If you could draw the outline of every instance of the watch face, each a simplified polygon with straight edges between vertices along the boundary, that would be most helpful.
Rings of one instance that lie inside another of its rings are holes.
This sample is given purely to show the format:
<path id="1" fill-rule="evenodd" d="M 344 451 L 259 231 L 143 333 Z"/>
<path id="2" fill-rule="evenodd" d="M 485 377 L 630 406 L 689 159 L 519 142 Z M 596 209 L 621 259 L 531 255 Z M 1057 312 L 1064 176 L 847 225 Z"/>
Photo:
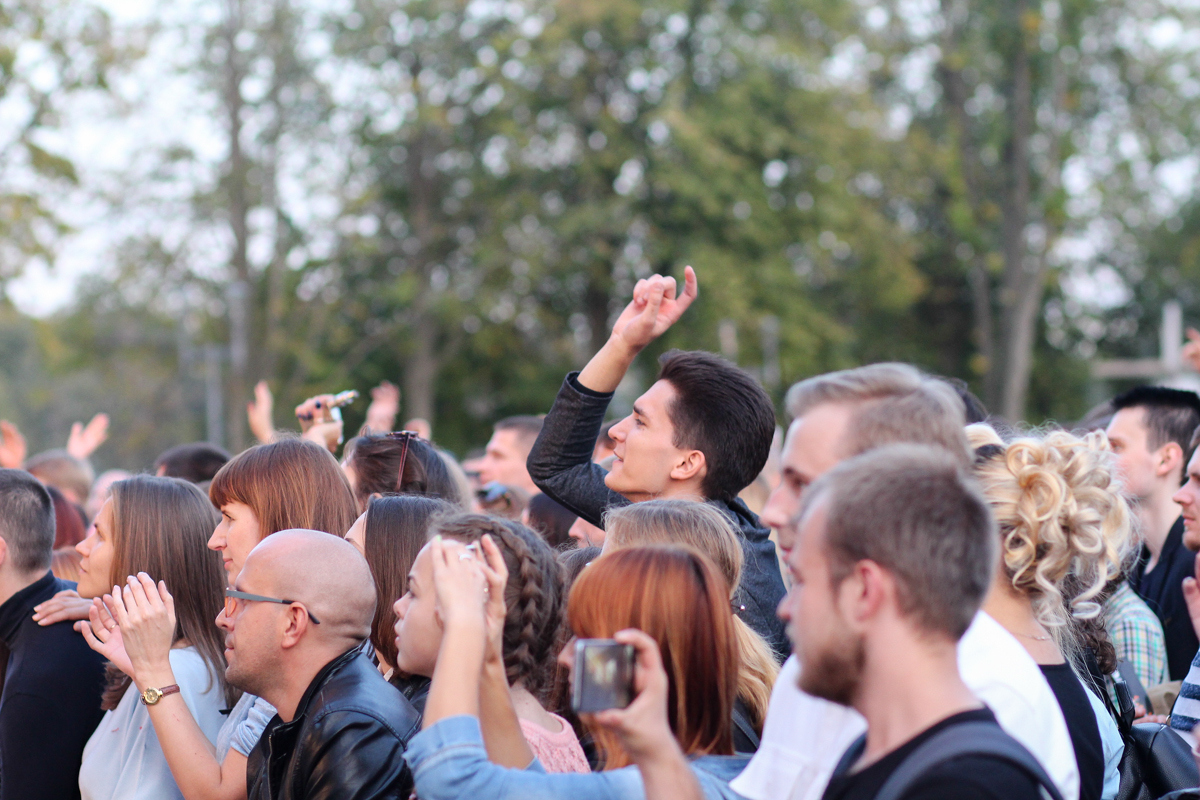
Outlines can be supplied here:
<path id="1" fill-rule="evenodd" d="M 142 697 L 145 704 L 150 705 L 155 704 L 162 698 L 163 694 L 158 688 L 148 688 L 142 693 Z"/>

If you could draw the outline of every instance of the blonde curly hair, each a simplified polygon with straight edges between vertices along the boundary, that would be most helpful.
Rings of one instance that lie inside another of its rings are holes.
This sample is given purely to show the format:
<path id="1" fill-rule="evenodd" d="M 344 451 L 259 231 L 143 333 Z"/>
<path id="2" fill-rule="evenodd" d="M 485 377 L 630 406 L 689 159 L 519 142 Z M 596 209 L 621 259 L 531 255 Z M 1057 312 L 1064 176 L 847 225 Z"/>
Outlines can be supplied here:
<path id="1" fill-rule="evenodd" d="M 967 427 L 968 440 L 977 453 L 974 474 L 990 505 L 1000 531 L 1002 564 L 1013 588 L 1030 597 L 1036 617 L 1064 645 L 1072 644 L 1072 620 L 1094 619 L 1101 613 L 1100 596 L 1109 582 L 1121 572 L 1123 561 L 1131 546 L 1131 514 L 1115 470 L 1115 459 L 1104 433 L 1096 430 L 1082 438 L 1058 429 L 1041 436 L 1025 435 L 1005 443 L 989 425 L 978 424 Z M 1070 578 L 1070 598 L 1063 588 Z"/>

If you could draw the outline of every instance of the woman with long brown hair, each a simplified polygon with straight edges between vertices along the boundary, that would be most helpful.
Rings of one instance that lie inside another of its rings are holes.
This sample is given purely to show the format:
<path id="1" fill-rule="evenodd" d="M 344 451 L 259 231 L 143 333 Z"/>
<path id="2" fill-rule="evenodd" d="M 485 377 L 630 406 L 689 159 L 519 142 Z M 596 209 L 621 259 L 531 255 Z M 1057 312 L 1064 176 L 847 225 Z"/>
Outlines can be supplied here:
<path id="1" fill-rule="evenodd" d="M 645 671 L 659 652 L 666 685 L 665 700 L 669 747 L 691 758 L 689 774 L 710 798 L 729 792 L 723 785 L 748 759 L 734 756 L 729 721 L 737 689 L 738 656 L 727 583 L 707 558 L 690 548 L 667 546 L 625 548 L 592 563 L 577 579 L 568 602 L 568 618 L 575 635 L 582 638 L 642 637 L 634 683 L 639 690 L 631 710 L 655 683 L 654 670 Z M 488 564 L 479 568 L 487 583 L 476 586 L 458 574 L 473 559 L 458 543 L 434 540 L 434 577 L 445 630 L 421 733 L 413 739 L 405 756 L 414 772 L 417 796 L 431 800 L 465 797 L 533 796 L 569 798 L 573 800 L 615 800 L 643 796 L 642 777 L 615 713 L 606 712 L 585 718 L 605 756 L 605 771 L 591 774 L 548 774 L 532 769 L 505 768 L 484 758 L 484 736 L 488 758 L 501 763 L 524 766 L 530 754 L 515 734 L 513 709 L 496 704 L 504 673 L 497 651 L 497 585 L 504 567 L 490 538 L 483 539 Z M 574 640 L 565 647 L 560 657 L 573 668 Z"/>
<path id="2" fill-rule="evenodd" d="M 358 516 L 351 490 L 335 459 L 321 446 L 299 438 L 287 438 L 245 450 L 222 467 L 210 485 L 209 500 L 221 513 L 206 547 L 219 553 L 231 586 L 249 553 L 264 537 L 286 529 L 305 528 L 343 537 Z M 207 737 L 199 719 L 186 708 L 166 709 L 169 700 L 150 708 L 150 717 L 184 798 L 188 800 L 239 800 L 247 794 L 246 770 L 248 757 L 276 710 L 260 698 L 245 694 L 233 707 L 214 739 Z M 169 646 L 167 631 L 172 627 L 166 598 L 176 589 L 168 580 L 165 586 L 146 586 L 146 596 L 157 591 L 160 602 L 143 605 L 133 598 L 139 613 L 121 628 L 124 663 L 139 682 L 172 683 L 173 673 L 165 655 Z M 95 609 L 90 623 L 100 638 L 112 635 L 112 621 Z"/>
<path id="3" fill-rule="evenodd" d="M 213 621 L 223 605 L 224 580 L 218 556 L 203 547 L 216 521 L 216 514 L 206 497 L 190 483 L 175 479 L 140 476 L 116 483 L 89 536 L 77 546 L 82 556 L 78 589 L 82 597 L 98 598 L 108 593 L 119 594 L 123 585 L 143 574 L 171 584 L 181 612 L 171 633 L 168 657 L 176 680 L 163 686 L 135 685 L 128 676 L 110 665 L 103 706 L 107 713 L 85 748 L 79 779 L 84 800 L 131 800 L 181 796 L 148 717 L 148 705 L 156 700 L 151 689 L 180 694 L 207 738 L 214 739 L 223 722 L 221 711 L 236 701 L 236 692 L 224 682 L 223 636 Z M 109 651 L 87 629 L 87 641 L 107 656 Z"/>

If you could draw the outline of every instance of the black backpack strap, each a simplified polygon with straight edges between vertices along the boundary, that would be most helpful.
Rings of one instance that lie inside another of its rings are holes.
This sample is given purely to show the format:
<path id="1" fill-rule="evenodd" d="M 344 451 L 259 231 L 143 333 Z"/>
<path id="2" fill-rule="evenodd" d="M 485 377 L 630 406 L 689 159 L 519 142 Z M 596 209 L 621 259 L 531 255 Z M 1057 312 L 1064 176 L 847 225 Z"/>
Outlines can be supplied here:
<path id="1" fill-rule="evenodd" d="M 739 707 L 735 705 L 732 716 L 732 723 L 752 745 L 756 752 L 761 744 L 760 738 L 753 726 Z"/>
<path id="2" fill-rule="evenodd" d="M 1020 744 L 1008 735 L 996 724 L 984 722 L 971 722 L 950 726 L 931 737 L 915 749 L 889 777 L 873 800 L 900 800 L 912 785 L 932 769 L 953 759 L 965 756 L 985 756 L 1005 761 L 1021 769 L 1040 784 L 1043 796 L 1055 800 L 1063 800 L 1058 789 L 1035 758 Z"/>

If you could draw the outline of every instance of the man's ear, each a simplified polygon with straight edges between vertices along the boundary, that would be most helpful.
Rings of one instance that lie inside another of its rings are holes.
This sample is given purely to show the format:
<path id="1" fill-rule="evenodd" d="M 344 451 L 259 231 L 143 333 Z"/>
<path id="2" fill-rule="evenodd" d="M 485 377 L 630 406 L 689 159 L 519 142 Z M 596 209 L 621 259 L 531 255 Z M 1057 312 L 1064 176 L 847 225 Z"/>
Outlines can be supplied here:
<path id="1" fill-rule="evenodd" d="M 305 609 L 298 605 L 288 606 L 288 612 L 283 619 L 282 626 L 281 647 L 286 650 L 298 645 L 312 624 Z"/>
<path id="2" fill-rule="evenodd" d="M 1182 448 L 1175 442 L 1171 441 L 1164 445 L 1157 453 L 1155 472 L 1158 477 L 1164 477 L 1169 475 L 1178 467 L 1182 475 L 1185 467 Z"/>
<path id="3" fill-rule="evenodd" d="M 880 612 L 895 594 L 894 580 L 879 564 L 870 560 L 861 560 L 855 564 L 850 574 L 844 578 L 838 589 L 838 602 L 844 605 L 842 609 L 844 618 L 856 626 L 865 626 Z"/>
<path id="4" fill-rule="evenodd" d="M 707 466 L 704 454 L 698 450 L 692 450 L 685 453 L 683 457 L 672 469 L 670 473 L 670 478 L 675 481 L 684 482 L 694 479 L 702 481 L 707 473 Z"/>
<path id="5" fill-rule="evenodd" d="M 1 568 L 8 563 L 8 545 L 6 540 L 2 537 L 0 537 L 0 568 Z"/>

